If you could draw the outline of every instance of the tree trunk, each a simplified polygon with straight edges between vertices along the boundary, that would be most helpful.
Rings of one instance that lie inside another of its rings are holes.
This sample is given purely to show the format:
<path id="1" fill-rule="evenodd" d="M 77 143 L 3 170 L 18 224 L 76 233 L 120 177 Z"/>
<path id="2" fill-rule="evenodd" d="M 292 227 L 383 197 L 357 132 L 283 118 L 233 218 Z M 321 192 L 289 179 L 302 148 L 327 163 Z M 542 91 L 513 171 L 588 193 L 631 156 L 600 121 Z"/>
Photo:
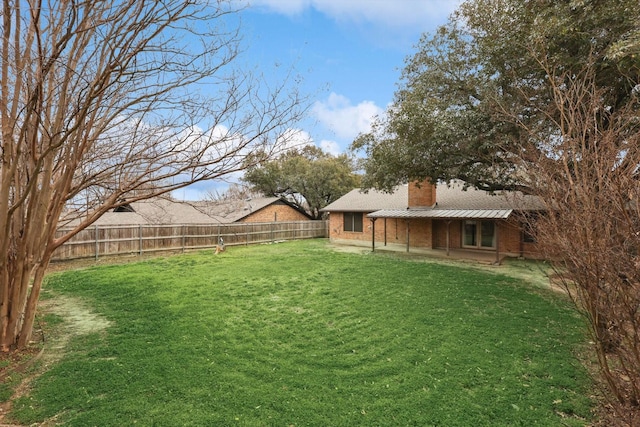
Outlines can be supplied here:
<path id="1" fill-rule="evenodd" d="M 278 153 L 295 135 L 287 133 L 307 110 L 294 85 L 285 80 L 265 93 L 263 84 L 251 74 L 235 72 L 232 65 L 239 52 L 240 32 L 228 28 L 227 16 L 238 11 L 232 1 L 198 2 L 175 0 L 151 1 L 134 0 L 89 2 L 66 0 L 29 2 L 1 0 L 3 13 L 0 22 L 0 351 L 7 352 L 29 344 L 44 275 L 54 250 L 109 210 L 125 204 L 170 193 L 197 182 L 219 179 L 255 165 L 241 154 L 251 152 Z M 61 217 L 72 229 L 62 237 L 55 235 Z M 212 94 L 204 95 L 197 84 L 214 82 Z"/>

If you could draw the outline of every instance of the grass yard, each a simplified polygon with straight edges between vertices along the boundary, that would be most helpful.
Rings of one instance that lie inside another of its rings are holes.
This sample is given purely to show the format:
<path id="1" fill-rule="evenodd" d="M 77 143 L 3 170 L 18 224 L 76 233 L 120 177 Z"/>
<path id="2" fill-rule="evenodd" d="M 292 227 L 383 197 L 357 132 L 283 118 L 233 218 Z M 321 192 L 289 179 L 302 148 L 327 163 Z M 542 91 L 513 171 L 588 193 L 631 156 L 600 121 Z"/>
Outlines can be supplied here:
<path id="1" fill-rule="evenodd" d="M 593 402 L 589 399 L 591 382 L 576 357 L 586 340 L 583 322 L 560 296 L 506 276 L 465 267 L 401 259 L 390 255 L 334 252 L 324 239 L 280 244 L 230 248 L 218 257 L 206 252 L 154 259 L 132 264 L 95 267 L 52 274 L 46 284 L 43 303 L 49 338 L 47 353 L 56 354 L 56 346 L 64 345 L 64 352 L 32 385 L 31 392 L 15 400 L 10 421 L 27 425 L 47 420 L 69 426 L 220 426 L 580 426 L 588 423 Z"/>

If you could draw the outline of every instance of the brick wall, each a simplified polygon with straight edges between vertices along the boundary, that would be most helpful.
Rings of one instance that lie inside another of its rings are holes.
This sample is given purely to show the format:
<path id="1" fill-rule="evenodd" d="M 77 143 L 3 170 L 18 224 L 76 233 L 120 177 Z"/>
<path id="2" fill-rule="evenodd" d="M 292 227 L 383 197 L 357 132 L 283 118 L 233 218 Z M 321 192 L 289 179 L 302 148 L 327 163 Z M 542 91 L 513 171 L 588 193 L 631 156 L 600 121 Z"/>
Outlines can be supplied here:
<path id="1" fill-rule="evenodd" d="M 446 248 L 447 244 L 446 238 L 447 228 L 449 228 L 449 248 L 453 249 L 457 249 L 461 247 L 461 241 L 462 223 L 458 220 L 451 220 L 450 222 L 443 220 L 433 220 L 434 248 Z"/>
<path id="2" fill-rule="evenodd" d="M 410 219 L 408 223 L 410 234 L 410 247 L 431 248 L 437 248 L 442 249 L 446 248 L 446 237 L 447 221 L 443 220 L 419 219 Z M 522 230 L 518 221 L 514 219 L 506 221 L 497 221 L 498 229 L 499 252 L 517 256 L 523 255 L 528 258 L 538 258 L 540 255 L 534 243 L 526 243 L 522 241 Z M 398 244 L 407 245 L 407 219 L 380 218 L 375 221 L 376 245 L 384 244 L 385 240 L 389 244 Z M 366 217 L 367 213 L 363 213 L 363 232 L 352 232 L 344 231 L 343 212 L 332 212 L 329 218 L 329 239 L 346 240 L 354 240 L 364 242 L 371 242 L 373 229 L 371 220 Z M 449 226 L 449 249 L 462 249 L 462 232 L 463 220 L 451 220 Z M 490 252 L 496 249 L 485 249 Z"/>
<path id="3" fill-rule="evenodd" d="M 252 213 L 248 216 L 240 220 L 239 222 L 269 222 L 302 221 L 309 220 L 309 217 L 283 202 L 276 202 L 264 208 Z"/>
<path id="4" fill-rule="evenodd" d="M 386 235 L 386 242 L 389 244 L 399 244 L 406 245 L 407 239 L 407 219 L 387 218 L 385 223 L 385 218 L 380 218 L 376 220 L 376 244 L 384 244 Z M 410 246 L 423 247 L 431 248 L 431 239 L 432 239 L 430 227 L 425 222 L 421 223 L 416 220 L 409 220 L 410 238 Z"/>
<path id="5" fill-rule="evenodd" d="M 370 219 L 366 217 L 367 213 L 363 213 L 363 232 L 352 232 L 344 231 L 344 216 L 342 212 L 332 212 L 329 217 L 329 235 L 330 239 L 345 239 L 371 242 L 372 236 L 372 224 Z M 376 235 L 380 234 L 376 223 Z"/>
<path id="6" fill-rule="evenodd" d="M 516 221 L 499 221 L 499 251 L 514 254 L 520 254 L 522 248 L 521 244 L 522 240 L 522 233 L 519 225 Z"/>
<path id="7" fill-rule="evenodd" d="M 436 202 L 436 186 L 432 184 L 429 180 L 427 180 L 420 182 L 413 182 L 408 185 L 408 207 L 432 207 Z"/>
<path id="8" fill-rule="evenodd" d="M 375 221 L 376 245 L 383 244 L 386 236 L 386 242 L 389 244 L 401 244 L 406 245 L 407 239 L 407 220 L 403 219 L 387 218 L 388 219 L 380 218 Z M 363 241 L 372 242 L 373 225 L 372 221 L 366 217 L 367 213 L 363 213 L 363 232 L 354 232 L 344 231 L 343 216 L 343 212 L 332 212 L 329 221 L 329 233 L 330 239 Z M 412 219 L 408 222 L 410 234 L 409 238 L 411 247 L 431 248 L 433 240 L 431 220 L 422 220 Z"/>
<path id="9" fill-rule="evenodd" d="M 417 247 L 431 249 L 433 241 L 432 230 L 432 219 L 412 219 L 408 221 L 409 231 L 409 241 L 410 247 Z M 401 220 L 404 224 L 405 234 L 403 243 L 406 243 L 406 229 L 407 221 Z"/>
<path id="10" fill-rule="evenodd" d="M 522 242 L 522 230 L 518 221 L 513 219 L 505 221 L 497 221 L 498 225 L 499 252 L 515 255 L 523 255 L 526 257 L 537 257 L 538 252 L 535 243 L 526 243 Z M 463 221 L 459 220 L 451 220 L 449 227 L 450 238 L 449 247 L 452 249 L 460 249 L 462 246 L 462 227 Z M 441 220 L 433 220 L 434 230 L 434 248 L 446 248 L 446 237 L 447 221 Z"/>

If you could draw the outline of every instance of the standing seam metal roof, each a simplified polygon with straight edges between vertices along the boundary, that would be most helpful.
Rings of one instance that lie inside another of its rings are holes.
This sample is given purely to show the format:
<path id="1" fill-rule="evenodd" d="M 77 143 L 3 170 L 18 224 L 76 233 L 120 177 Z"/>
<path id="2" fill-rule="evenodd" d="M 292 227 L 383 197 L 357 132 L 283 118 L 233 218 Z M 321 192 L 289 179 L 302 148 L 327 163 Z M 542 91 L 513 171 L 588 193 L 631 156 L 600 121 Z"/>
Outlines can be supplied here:
<path id="1" fill-rule="evenodd" d="M 512 209 L 497 209 L 492 210 L 488 209 L 407 209 L 405 210 L 381 210 L 373 212 L 366 216 L 370 218 L 404 218 L 408 219 L 413 218 L 452 219 L 507 219 L 513 211 Z"/>

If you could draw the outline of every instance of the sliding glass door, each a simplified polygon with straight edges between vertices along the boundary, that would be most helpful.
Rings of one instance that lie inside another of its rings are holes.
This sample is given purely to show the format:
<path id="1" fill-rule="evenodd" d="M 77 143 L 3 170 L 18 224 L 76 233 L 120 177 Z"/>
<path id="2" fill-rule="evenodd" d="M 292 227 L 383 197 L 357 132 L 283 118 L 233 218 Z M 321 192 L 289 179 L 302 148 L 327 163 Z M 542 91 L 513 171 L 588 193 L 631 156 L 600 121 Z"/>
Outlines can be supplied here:
<path id="1" fill-rule="evenodd" d="M 462 243 L 463 247 L 474 248 L 486 248 L 488 249 L 495 248 L 496 242 L 496 225 L 494 221 L 465 220 L 463 224 L 463 241 Z"/>

